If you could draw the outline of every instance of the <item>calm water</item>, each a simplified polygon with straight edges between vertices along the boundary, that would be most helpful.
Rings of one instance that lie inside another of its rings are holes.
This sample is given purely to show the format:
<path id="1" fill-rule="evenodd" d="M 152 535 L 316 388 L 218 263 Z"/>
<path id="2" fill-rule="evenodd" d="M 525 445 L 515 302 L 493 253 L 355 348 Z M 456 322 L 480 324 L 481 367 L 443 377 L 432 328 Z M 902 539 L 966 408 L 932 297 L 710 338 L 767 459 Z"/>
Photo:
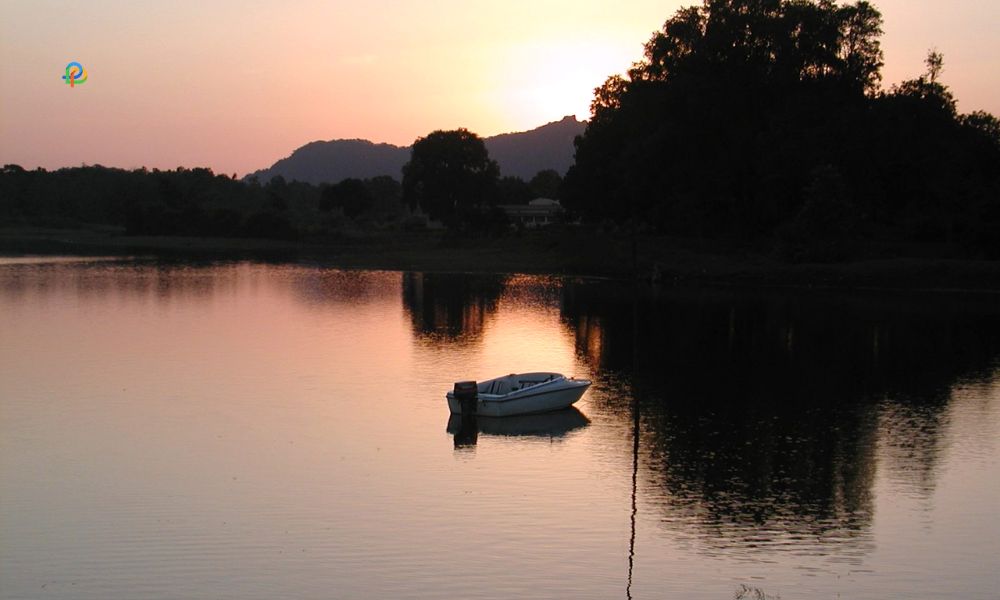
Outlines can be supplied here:
<path id="1" fill-rule="evenodd" d="M 616 284 L 547 278 L 341 271 L 307 265 L 0 259 L 0 597 L 96 599 L 211 598 L 732 598 L 746 586 L 780 598 L 998 598 L 1000 586 L 1000 301 L 995 297 L 971 298 L 852 295 L 834 293 L 638 290 Z M 457 378 L 486 378 L 520 370 L 552 370 L 595 379 L 577 409 L 544 417 L 479 422 L 472 428 L 450 421 L 443 394 Z"/>

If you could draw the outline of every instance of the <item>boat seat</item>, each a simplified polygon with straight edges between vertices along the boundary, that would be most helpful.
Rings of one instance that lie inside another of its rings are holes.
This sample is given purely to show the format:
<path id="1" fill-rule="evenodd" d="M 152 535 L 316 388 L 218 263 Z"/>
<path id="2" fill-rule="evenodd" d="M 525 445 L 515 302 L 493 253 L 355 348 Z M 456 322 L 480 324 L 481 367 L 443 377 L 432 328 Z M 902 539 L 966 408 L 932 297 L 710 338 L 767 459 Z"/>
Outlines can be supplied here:
<path id="1" fill-rule="evenodd" d="M 542 379 L 517 380 L 516 383 L 503 379 L 493 381 L 483 393 L 494 395 L 504 395 L 521 390 L 528 387 L 537 385 L 554 380 L 554 376 L 550 375 Z"/>
<path id="2" fill-rule="evenodd" d="M 491 383 L 488 390 L 485 393 L 493 395 L 504 395 L 512 391 L 514 391 L 518 388 L 514 387 L 510 389 L 507 388 L 507 384 L 504 380 L 499 380 Z"/>

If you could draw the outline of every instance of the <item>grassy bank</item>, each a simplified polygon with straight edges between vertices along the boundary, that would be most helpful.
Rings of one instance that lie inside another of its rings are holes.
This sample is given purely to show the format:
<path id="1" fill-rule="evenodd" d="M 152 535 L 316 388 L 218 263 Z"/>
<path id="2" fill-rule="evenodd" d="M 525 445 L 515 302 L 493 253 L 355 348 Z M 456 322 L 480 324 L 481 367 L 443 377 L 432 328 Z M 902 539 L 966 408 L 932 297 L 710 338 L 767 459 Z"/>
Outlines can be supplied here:
<path id="1" fill-rule="evenodd" d="M 789 263 L 767 248 L 723 246 L 715 242 L 645 236 L 638 241 L 634 269 L 632 244 L 630 239 L 583 228 L 532 232 L 495 239 L 453 239 L 439 232 L 389 233 L 333 240 L 280 241 L 255 239 L 128 236 L 109 228 L 77 229 L 0 228 L 0 252 L 9 254 L 127 255 L 212 258 L 253 258 L 275 260 L 313 260 L 337 267 L 430 271 L 507 272 L 595 276 L 629 279 L 635 276 L 669 285 L 701 284 L 751 286 L 790 286 L 948 291 L 953 290 L 1000 291 L 1000 262 L 953 258 L 922 258 L 920 248 L 882 250 L 859 259 L 834 263 Z"/>

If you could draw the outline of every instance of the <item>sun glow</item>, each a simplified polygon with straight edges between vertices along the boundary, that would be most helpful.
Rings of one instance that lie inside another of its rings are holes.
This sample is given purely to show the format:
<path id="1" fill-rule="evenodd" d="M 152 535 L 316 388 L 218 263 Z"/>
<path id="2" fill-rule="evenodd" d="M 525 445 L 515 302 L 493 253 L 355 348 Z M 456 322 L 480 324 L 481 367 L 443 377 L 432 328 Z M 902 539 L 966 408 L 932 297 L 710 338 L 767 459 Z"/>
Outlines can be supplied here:
<path id="1" fill-rule="evenodd" d="M 86 24 L 63 18 L 64 3 L 48 1 L 0 3 L 0 164 L 53 168 L 96 163 L 123 168 L 197 166 L 241 174 L 267 166 L 312 139 L 360 138 L 403 145 L 436 129 L 468 128 L 483 136 L 531 129 L 571 114 L 587 119 L 594 88 L 641 58 L 643 45 L 679 7 L 701 4 L 698 0 L 634 0 L 624 3 L 571 0 L 484 2 L 445 0 L 358 3 L 345 0 L 302 0 L 293 6 L 276 0 L 193 2 L 123 2 L 102 0 L 87 3 Z M 1000 82 L 996 77 L 1000 38 L 994 34 L 1000 3 L 988 0 L 945 3 L 933 0 L 878 0 L 885 19 L 885 86 L 920 75 L 927 49 L 936 46 L 946 58 L 943 80 L 959 100 L 962 113 L 982 109 L 1000 115 Z M 71 95 L 61 78 L 69 61 L 78 61 L 96 76 Z"/>
<path id="2" fill-rule="evenodd" d="M 637 44 L 634 53 L 628 53 L 629 45 L 610 40 L 591 40 L 568 39 L 562 40 L 523 43 L 507 48 L 500 60 L 497 102 L 501 105 L 498 111 L 515 124 L 526 127 L 531 127 L 569 115 L 574 115 L 580 120 L 589 119 L 593 90 L 604 82 L 610 74 L 622 72 L 640 57 L 641 49 Z"/>

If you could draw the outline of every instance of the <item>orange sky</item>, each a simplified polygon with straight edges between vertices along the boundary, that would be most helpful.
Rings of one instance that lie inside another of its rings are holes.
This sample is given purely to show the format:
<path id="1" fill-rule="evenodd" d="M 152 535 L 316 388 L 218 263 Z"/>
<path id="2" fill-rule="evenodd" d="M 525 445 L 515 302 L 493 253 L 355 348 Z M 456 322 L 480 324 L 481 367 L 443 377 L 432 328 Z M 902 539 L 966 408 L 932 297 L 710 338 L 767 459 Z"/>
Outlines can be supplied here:
<path id="1" fill-rule="evenodd" d="M 591 89 L 641 56 L 642 42 L 686 1 L 510 0 L 499 2 L 444 0 L 299 1 L 257 0 L 174 0 L 170 2 L 103 0 L 82 3 L 48 0 L 0 0 L 0 162 L 51 168 L 87 163 L 124 167 L 208 166 L 219 172 L 242 174 L 268 165 L 311 140 L 358 137 L 404 145 L 433 130 L 463 126 L 483 135 L 531 128 L 571 113 L 586 119 Z M 992 0 L 875 0 L 885 17 L 886 84 L 920 74 L 927 49 L 935 47 L 945 55 L 944 81 L 956 93 L 963 111 L 984 109 L 1000 116 L 1000 1 Z M 88 83 L 70 90 L 60 79 L 67 61 L 80 61 L 89 72 Z"/>

